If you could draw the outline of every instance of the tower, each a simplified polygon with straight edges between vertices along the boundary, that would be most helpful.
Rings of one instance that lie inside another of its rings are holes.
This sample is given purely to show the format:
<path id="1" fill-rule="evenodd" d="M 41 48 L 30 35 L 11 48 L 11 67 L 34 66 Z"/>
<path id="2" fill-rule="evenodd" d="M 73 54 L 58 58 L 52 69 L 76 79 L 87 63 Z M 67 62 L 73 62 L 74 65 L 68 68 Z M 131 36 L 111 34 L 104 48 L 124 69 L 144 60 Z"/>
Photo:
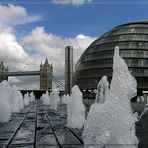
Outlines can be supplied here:
<path id="1" fill-rule="evenodd" d="M 48 62 L 48 59 L 46 59 L 44 64 L 43 65 L 41 61 L 40 68 L 40 89 L 52 89 L 52 82 L 53 68 L 52 63 L 51 66 Z"/>
<path id="2" fill-rule="evenodd" d="M 65 47 L 65 92 L 66 96 L 67 94 L 71 94 L 72 87 L 73 83 L 73 47 L 72 46 L 69 46 Z"/>
<path id="3" fill-rule="evenodd" d="M 9 69 L 5 67 L 3 61 L 1 61 L 0 66 L 0 73 L 5 72 L 9 71 L 7 70 Z M 8 76 L 0 76 L 0 82 L 2 82 L 4 80 L 8 80 Z"/>

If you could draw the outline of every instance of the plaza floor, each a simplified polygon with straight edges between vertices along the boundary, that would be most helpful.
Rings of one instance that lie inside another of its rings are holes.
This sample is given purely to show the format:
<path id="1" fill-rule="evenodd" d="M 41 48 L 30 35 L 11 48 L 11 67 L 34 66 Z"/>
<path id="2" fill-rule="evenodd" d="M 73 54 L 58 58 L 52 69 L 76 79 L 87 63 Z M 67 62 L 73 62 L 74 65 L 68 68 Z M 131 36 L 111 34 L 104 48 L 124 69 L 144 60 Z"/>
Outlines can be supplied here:
<path id="1" fill-rule="evenodd" d="M 27 107 L 19 113 L 13 114 L 9 123 L 0 123 L 0 148 L 18 148 L 22 147 L 29 148 L 83 148 L 82 131 L 84 129 L 75 129 L 67 128 L 66 125 L 66 105 L 62 104 L 58 106 L 58 110 L 56 111 L 49 109 L 49 106 L 45 105 L 42 104 L 40 100 L 37 100 L 33 102 Z M 146 113 L 138 123 L 137 121 L 136 127 L 137 131 L 136 133 L 140 141 L 139 148 L 148 148 L 148 113 Z M 138 111 L 139 113 L 143 110 L 144 106 L 144 104 L 140 104 L 134 103 L 132 105 L 134 111 Z M 89 100 L 85 100 L 84 102 L 86 106 L 86 107 L 88 111 L 90 104 L 93 102 Z"/>
<path id="2" fill-rule="evenodd" d="M 13 114 L 9 123 L 0 123 L 0 148 L 6 148 L 10 147 L 16 148 L 20 147 L 31 148 L 57 148 L 62 147 L 66 148 L 73 147 L 83 147 L 83 142 L 81 136 L 82 130 L 71 129 L 66 127 L 66 105 L 62 104 L 58 106 L 58 111 L 51 110 L 50 111 L 49 106 L 45 105 L 42 104 L 40 100 L 37 100 L 33 102 L 27 107 L 24 110 L 17 114 Z"/>

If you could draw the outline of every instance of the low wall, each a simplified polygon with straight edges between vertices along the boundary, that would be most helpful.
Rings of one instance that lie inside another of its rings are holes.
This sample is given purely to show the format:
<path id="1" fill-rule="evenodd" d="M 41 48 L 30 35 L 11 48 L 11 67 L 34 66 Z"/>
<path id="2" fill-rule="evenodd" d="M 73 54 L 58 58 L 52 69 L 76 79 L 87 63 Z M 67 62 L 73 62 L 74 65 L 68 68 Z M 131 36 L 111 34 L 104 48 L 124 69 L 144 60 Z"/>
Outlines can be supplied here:
<path id="1" fill-rule="evenodd" d="M 35 95 L 36 100 L 37 99 L 41 99 L 39 98 L 43 95 L 42 94 L 46 93 L 46 90 L 20 90 L 23 96 L 24 96 L 24 93 L 25 95 L 28 91 L 29 95 L 32 91 Z M 65 92 L 64 91 L 60 91 L 60 95 L 59 96 L 65 95 L 64 94 Z M 50 94 L 50 92 L 52 91 L 48 90 L 49 94 Z"/>

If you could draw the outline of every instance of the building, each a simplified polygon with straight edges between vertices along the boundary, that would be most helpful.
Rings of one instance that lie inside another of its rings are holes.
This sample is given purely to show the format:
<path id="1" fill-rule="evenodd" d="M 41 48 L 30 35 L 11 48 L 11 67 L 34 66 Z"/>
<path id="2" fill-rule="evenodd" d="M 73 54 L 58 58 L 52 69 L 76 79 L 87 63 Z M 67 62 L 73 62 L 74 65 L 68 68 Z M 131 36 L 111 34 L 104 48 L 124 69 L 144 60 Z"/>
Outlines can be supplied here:
<path id="1" fill-rule="evenodd" d="M 73 81 L 72 83 L 73 79 L 73 47 L 71 46 L 67 46 L 65 49 L 65 92 L 66 96 L 68 93 L 70 96 L 72 89 L 72 85 Z"/>
<path id="2" fill-rule="evenodd" d="M 51 65 L 49 64 L 47 59 L 46 59 L 44 64 L 43 65 L 41 61 L 40 68 L 40 89 L 52 89 L 52 82 L 53 68 L 52 63 Z"/>
<path id="3" fill-rule="evenodd" d="M 0 66 L 0 73 L 3 72 L 7 72 L 8 70 L 8 68 L 6 68 L 3 62 L 4 61 L 1 61 Z M 8 80 L 8 76 L 0 76 L 0 82 L 2 82 L 4 80 Z"/>
<path id="4" fill-rule="evenodd" d="M 113 69 L 112 71 L 113 62 L 113 58 L 114 48 L 117 44 L 120 48 L 120 54 L 125 60 L 131 72 L 137 80 L 139 90 L 148 90 L 148 21 L 140 21 L 138 22 L 134 22 L 121 25 L 116 27 L 104 34 L 99 38 L 92 43 L 84 52 L 78 61 L 75 68 L 75 71 L 73 80 L 74 84 L 76 84 L 82 89 L 92 89 L 97 87 L 97 84 L 101 77 L 105 75 L 107 76 L 109 81 L 111 80 Z"/>

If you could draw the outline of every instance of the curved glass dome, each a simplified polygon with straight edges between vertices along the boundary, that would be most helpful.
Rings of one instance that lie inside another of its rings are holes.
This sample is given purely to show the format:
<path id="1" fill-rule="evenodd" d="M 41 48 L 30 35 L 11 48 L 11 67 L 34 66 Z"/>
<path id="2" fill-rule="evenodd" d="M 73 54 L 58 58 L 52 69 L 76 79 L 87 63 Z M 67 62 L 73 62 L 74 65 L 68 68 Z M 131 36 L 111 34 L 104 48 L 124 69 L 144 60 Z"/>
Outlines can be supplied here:
<path id="1" fill-rule="evenodd" d="M 84 52 L 76 64 L 73 82 L 78 85 L 81 89 L 93 89 L 97 87 L 97 84 L 101 77 L 105 75 L 107 76 L 109 81 L 111 80 L 112 74 L 113 56 L 114 48 L 117 44 L 120 48 L 120 54 L 125 60 L 128 65 L 129 69 L 133 75 L 134 75 L 137 80 L 138 84 L 138 88 L 142 90 L 147 90 L 148 88 L 148 21 L 141 21 L 139 22 L 135 22 L 121 25 L 114 28 L 110 31 L 104 34 L 99 38 L 92 43 Z"/>

